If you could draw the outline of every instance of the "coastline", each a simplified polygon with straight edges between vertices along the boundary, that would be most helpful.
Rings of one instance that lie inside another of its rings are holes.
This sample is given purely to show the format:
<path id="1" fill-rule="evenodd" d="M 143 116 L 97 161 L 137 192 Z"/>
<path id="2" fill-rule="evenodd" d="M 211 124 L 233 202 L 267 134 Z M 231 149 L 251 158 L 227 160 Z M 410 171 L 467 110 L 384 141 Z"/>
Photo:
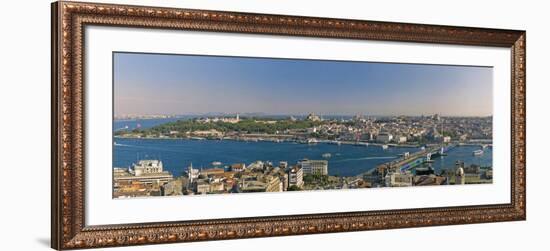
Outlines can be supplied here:
<path id="1" fill-rule="evenodd" d="M 264 138 L 264 139 L 232 137 L 214 138 L 202 138 L 198 139 L 197 137 L 147 137 L 125 136 L 113 136 L 114 139 L 128 139 L 151 140 L 196 140 L 194 141 L 201 140 L 220 141 L 227 140 L 245 142 L 269 142 L 280 143 L 285 142 L 314 145 L 315 144 L 334 144 L 350 145 L 366 147 L 367 146 L 377 146 L 382 147 L 382 146 L 406 148 L 417 148 L 423 146 L 419 144 L 397 144 L 389 143 L 387 144 L 375 142 L 361 141 L 339 141 L 336 143 L 332 140 L 328 140 L 314 139 L 317 141 L 314 143 L 309 143 L 299 139 L 287 139 L 278 141 Z"/>

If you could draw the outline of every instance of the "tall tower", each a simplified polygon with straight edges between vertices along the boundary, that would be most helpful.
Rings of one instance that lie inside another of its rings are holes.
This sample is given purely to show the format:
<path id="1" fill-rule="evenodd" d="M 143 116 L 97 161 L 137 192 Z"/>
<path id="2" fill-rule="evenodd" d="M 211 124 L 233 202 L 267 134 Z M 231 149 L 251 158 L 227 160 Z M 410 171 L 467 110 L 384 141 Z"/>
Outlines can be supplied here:
<path id="1" fill-rule="evenodd" d="M 457 161 L 456 164 L 457 170 L 456 168 L 455 177 L 455 185 L 464 185 L 465 183 L 465 171 L 464 173 L 463 162 L 461 165 L 461 163 Z"/>
<path id="2" fill-rule="evenodd" d="M 189 182 L 187 183 L 192 183 L 193 181 L 193 168 L 192 163 L 191 163 L 188 168 L 188 174 Z"/>

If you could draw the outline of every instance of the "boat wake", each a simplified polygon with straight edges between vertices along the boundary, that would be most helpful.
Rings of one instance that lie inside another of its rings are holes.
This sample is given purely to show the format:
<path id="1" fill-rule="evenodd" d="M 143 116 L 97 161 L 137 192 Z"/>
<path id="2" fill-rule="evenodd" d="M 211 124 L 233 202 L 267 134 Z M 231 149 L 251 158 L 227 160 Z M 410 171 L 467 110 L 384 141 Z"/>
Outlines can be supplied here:
<path id="1" fill-rule="evenodd" d="M 115 142 L 114 145 L 115 146 L 128 147 L 132 147 L 132 145 L 120 144 Z"/>

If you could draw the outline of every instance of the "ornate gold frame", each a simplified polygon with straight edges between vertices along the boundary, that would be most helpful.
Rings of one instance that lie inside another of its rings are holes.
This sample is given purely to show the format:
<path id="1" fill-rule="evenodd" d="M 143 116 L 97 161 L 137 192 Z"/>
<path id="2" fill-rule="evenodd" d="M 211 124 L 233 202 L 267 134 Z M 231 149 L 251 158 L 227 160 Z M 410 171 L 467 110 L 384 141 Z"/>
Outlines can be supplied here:
<path id="1" fill-rule="evenodd" d="M 227 239 L 383 229 L 520 220 L 526 220 L 526 187 L 525 178 L 526 120 L 525 97 L 526 76 L 525 31 L 474 28 L 306 17 L 148 7 L 70 2 L 57 2 L 52 4 L 52 185 L 52 249 L 67 249 Z M 506 204 L 435 208 L 317 214 L 173 222 L 143 223 L 117 225 L 85 226 L 84 179 L 84 119 L 83 111 L 85 104 L 83 89 L 83 63 L 84 29 L 85 25 L 99 25 L 206 31 L 247 33 L 335 38 L 489 46 L 510 48 L 512 52 L 511 67 L 512 92 L 511 112 L 512 130 L 511 150 L 512 154 L 511 204 Z"/>

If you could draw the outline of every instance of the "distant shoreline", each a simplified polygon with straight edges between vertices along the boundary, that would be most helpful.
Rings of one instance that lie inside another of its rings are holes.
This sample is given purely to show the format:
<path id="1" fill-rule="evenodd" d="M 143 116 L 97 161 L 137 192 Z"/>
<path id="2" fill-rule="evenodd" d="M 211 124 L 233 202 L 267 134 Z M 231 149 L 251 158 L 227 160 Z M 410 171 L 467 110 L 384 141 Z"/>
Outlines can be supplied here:
<path id="1" fill-rule="evenodd" d="M 185 115 L 177 115 L 169 116 L 169 115 L 157 117 L 147 117 L 147 115 L 132 117 L 123 117 L 123 118 L 115 116 L 113 117 L 113 121 L 127 121 L 144 120 L 167 119 L 186 119 L 197 118 L 218 117 L 222 118 L 236 116 L 234 115 L 238 113 L 230 113 L 226 114 L 220 114 L 216 115 L 208 114 L 197 115 L 193 114 Z M 301 118 L 307 116 L 307 112 L 306 114 L 241 114 L 242 117 L 251 118 L 274 119 L 279 119 L 291 117 Z M 402 117 L 417 118 L 430 116 L 428 115 L 384 115 L 376 115 L 360 114 L 364 117 L 381 118 Z M 439 115 L 443 118 L 484 118 L 493 117 L 492 113 L 491 115 Z M 341 117 L 348 118 L 357 116 L 357 114 L 339 115 L 341 114 L 319 114 L 319 116 L 334 119 Z"/>
<path id="2" fill-rule="evenodd" d="M 165 140 L 183 140 L 200 141 L 204 140 L 213 141 L 222 141 L 226 140 L 242 142 L 260 142 L 283 143 L 291 143 L 308 144 L 299 140 L 293 139 L 288 139 L 280 141 L 276 141 L 268 139 L 261 140 L 241 139 L 236 138 L 232 137 L 226 137 L 222 139 L 210 138 L 204 138 L 198 139 L 190 137 L 144 137 L 122 136 L 113 136 L 113 138 L 118 139 L 133 139 L 156 140 L 160 139 Z M 419 148 L 423 145 L 413 144 L 395 144 L 389 143 L 387 144 L 374 142 L 356 141 L 338 141 L 342 145 L 351 145 L 360 147 L 375 146 L 381 147 L 385 145 L 389 147 L 414 148 Z M 315 143 L 309 143 L 309 145 L 322 144 L 332 144 L 336 145 L 334 141 L 328 140 L 319 140 Z"/>
<path id="3" fill-rule="evenodd" d="M 239 139 L 232 137 L 226 137 L 222 139 L 212 138 L 207 138 L 195 139 L 191 137 L 146 137 L 124 136 L 113 136 L 114 139 L 132 139 L 155 140 L 184 140 L 199 141 L 203 140 L 214 141 L 221 141 L 226 140 L 242 142 L 261 142 L 284 143 L 291 143 L 308 144 L 303 142 L 300 142 L 300 140 L 292 139 L 283 140 L 279 142 L 271 140 L 253 140 Z M 435 144 L 410 144 L 380 143 L 376 142 L 356 141 L 337 141 L 344 145 L 351 145 L 363 147 L 370 146 L 382 146 L 408 148 L 419 148 L 423 146 L 437 145 Z M 467 146 L 488 144 L 492 144 L 492 141 L 484 140 L 474 140 L 476 139 L 466 142 L 462 142 L 454 141 L 449 143 L 455 143 L 459 146 Z M 319 140 L 315 143 L 309 145 L 322 144 L 333 144 L 331 140 Z"/>

